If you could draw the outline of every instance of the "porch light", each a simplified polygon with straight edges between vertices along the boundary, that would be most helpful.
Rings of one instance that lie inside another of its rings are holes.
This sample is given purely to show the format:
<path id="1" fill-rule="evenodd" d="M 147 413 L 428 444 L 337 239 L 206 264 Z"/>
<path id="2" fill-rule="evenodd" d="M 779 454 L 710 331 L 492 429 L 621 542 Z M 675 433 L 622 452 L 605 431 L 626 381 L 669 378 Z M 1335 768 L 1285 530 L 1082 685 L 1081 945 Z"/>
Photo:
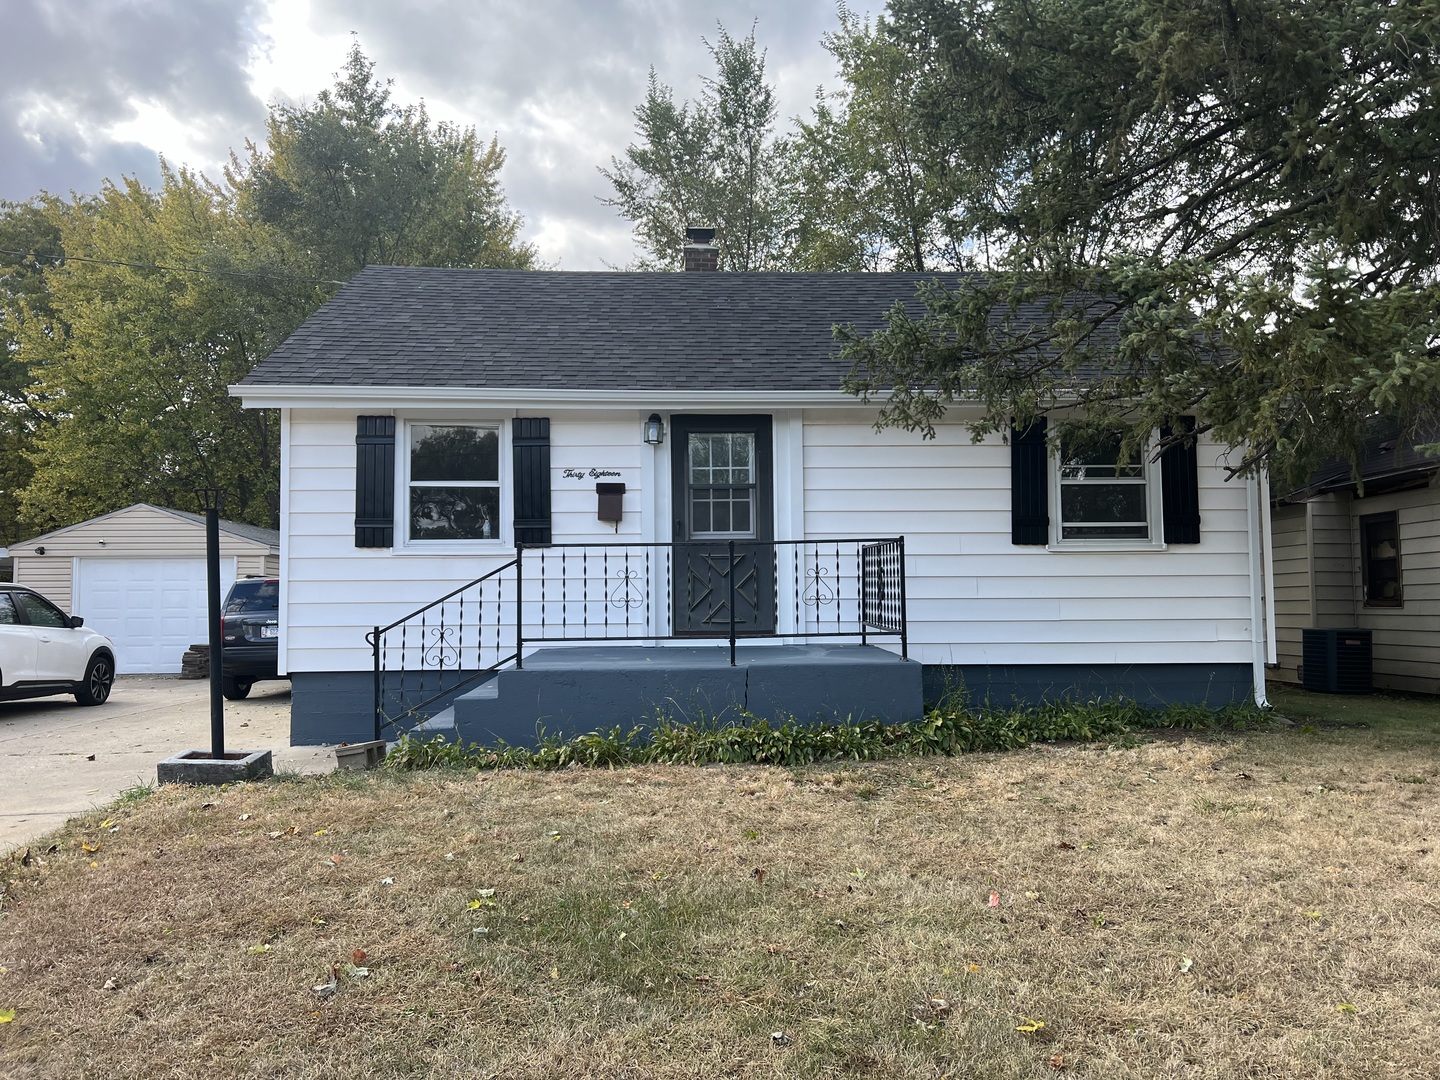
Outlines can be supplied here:
<path id="1" fill-rule="evenodd" d="M 644 424 L 644 433 L 643 438 L 645 443 L 652 446 L 659 446 L 664 442 L 665 428 L 659 413 L 651 413 Z"/>

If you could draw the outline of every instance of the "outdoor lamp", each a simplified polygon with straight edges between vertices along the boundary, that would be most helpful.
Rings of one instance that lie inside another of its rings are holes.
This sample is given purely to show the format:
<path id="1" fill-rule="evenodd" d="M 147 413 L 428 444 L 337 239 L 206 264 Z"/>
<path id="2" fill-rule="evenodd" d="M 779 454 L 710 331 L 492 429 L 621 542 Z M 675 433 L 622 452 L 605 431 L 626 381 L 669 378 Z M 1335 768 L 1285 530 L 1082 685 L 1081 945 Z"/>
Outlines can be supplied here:
<path id="1" fill-rule="evenodd" d="M 664 425 L 659 413 L 652 413 L 644 423 L 644 442 L 649 445 L 658 446 L 663 443 L 665 432 Z"/>

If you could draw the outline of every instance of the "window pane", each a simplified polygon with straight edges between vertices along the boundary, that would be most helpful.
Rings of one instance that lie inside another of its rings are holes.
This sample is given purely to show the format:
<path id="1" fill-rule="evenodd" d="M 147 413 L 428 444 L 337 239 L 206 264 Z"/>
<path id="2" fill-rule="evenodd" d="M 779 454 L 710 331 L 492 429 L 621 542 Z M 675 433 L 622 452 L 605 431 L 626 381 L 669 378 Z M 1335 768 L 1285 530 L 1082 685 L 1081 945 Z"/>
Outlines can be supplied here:
<path id="1" fill-rule="evenodd" d="M 1145 487 L 1139 484 L 1117 483 L 1110 484 L 1088 483 L 1063 486 L 1061 494 L 1062 502 L 1062 517 L 1066 525 L 1080 523 L 1146 523 L 1146 506 Z"/>
<path id="2" fill-rule="evenodd" d="M 711 505 L 709 499 L 708 492 L 696 492 L 692 498 L 692 523 L 691 527 L 693 533 L 703 533 L 712 531 Z"/>
<path id="3" fill-rule="evenodd" d="M 18 623 L 18 618 L 13 601 L 9 593 L 0 593 L 0 625 L 12 625 Z"/>
<path id="4" fill-rule="evenodd" d="M 50 603 L 32 594 L 21 592 L 14 594 L 20 606 L 25 612 L 31 624 L 36 626 L 60 628 L 68 627 L 69 623 L 67 617 Z"/>
<path id="5" fill-rule="evenodd" d="M 1112 479 L 1118 477 L 1143 478 L 1143 464 L 1137 460 L 1129 460 L 1123 464 L 1118 463 L 1121 435 L 1117 434 L 1097 445 L 1089 445 L 1083 448 L 1066 450 L 1061 466 L 1061 474 L 1063 479 Z"/>
<path id="6" fill-rule="evenodd" d="M 412 480 L 421 481 L 445 480 L 498 481 L 498 433 L 495 429 L 467 426 L 417 425 L 410 426 L 411 449 L 410 474 Z"/>
<path id="7" fill-rule="evenodd" d="M 410 537 L 419 540 L 492 539 L 498 535 L 499 506 L 499 488 L 480 487 L 413 486 L 411 490 L 410 513 Z"/>

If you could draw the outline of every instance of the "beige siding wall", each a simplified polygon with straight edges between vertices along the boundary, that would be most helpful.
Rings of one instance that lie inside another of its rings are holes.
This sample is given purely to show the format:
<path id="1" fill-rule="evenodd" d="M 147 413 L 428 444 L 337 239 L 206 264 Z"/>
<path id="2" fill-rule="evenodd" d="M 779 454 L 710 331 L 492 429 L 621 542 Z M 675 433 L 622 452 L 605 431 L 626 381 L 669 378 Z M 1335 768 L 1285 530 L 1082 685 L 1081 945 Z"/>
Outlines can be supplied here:
<path id="1" fill-rule="evenodd" d="M 1375 684 L 1381 688 L 1433 694 L 1440 693 L 1440 489 L 1432 478 L 1430 488 L 1353 500 L 1355 556 L 1353 575 L 1357 599 L 1355 625 L 1372 630 Z M 1363 570 L 1360 563 L 1359 519 L 1365 515 L 1396 511 L 1400 542 L 1403 608 L 1363 606 Z"/>
<path id="2" fill-rule="evenodd" d="M 1355 625 L 1356 591 L 1355 574 L 1354 529 L 1351 510 L 1351 496 L 1347 493 L 1331 493 L 1308 502 L 1311 554 L 1314 627 L 1347 627 Z"/>
<path id="3" fill-rule="evenodd" d="M 141 504 L 63 530 L 59 534 L 11 545 L 10 551 L 15 558 L 15 581 L 38 590 L 68 612 L 73 604 L 73 570 L 75 558 L 193 558 L 206 556 L 204 527 L 155 508 Z M 269 555 L 265 547 L 221 532 L 220 557 L 237 559 L 237 574 L 268 574 L 272 562 L 278 575 L 278 556 Z M 35 554 L 36 546 L 44 546 L 45 555 Z"/>
<path id="4" fill-rule="evenodd" d="M 1274 565 L 1277 667 L 1270 676 L 1286 682 L 1298 682 L 1302 653 L 1302 630 L 1314 625 L 1313 601 L 1310 583 L 1311 577 L 1307 503 L 1277 507 L 1272 514 L 1272 546 Z"/>

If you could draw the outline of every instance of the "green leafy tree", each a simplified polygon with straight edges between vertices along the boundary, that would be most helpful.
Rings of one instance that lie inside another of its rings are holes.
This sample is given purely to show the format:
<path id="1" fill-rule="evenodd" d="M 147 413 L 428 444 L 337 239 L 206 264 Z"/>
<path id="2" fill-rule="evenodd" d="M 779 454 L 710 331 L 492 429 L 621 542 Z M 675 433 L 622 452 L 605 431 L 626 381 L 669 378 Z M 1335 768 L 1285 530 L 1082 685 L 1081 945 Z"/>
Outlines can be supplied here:
<path id="1" fill-rule="evenodd" d="M 841 5 L 839 31 L 826 35 L 823 44 L 836 59 L 843 89 L 834 94 L 819 93 L 811 120 L 801 123 L 795 147 L 796 263 L 799 269 L 875 271 L 886 270 L 917 271 L 952 268 L 961 262 L 960 247 L 951 235 L 948 212 L 954 204 L 956 176 L 935 133 L 923 122 L 915 99 L 925 77 L 904 48 Z"/>
<path id="2" fill-rule="evenodd" d="M 271 106 L 265 149 L 250 145 L 248 162 L 233 161 L 229 177 L 240 197 L 242 210 L 285 234 L 319 276 L 346 279 L 367 264 L 526 268 L 535 264 L 534 248 L 517 240 L 523 220 L 507 206 L 499 178 L 506 157 L 496 138 L 482 144 L 473 128 L 431 122 L 423 104 L 403 106 L 392 103 L 388 84 L 375 79 L 373 64 L 355 43 L 333 88 L 322 91 L 311 106 Z"/>
<path id="3" fill-rule="evenodd" d="M 947 145 L 958 194 L 948 213 L 966 244 L 961 261 L 987 274 L 929 288 L 923 318 L 896 309 L 876 335 L 840 331 L 843 352 L 855 362 L 849 389 L 865 397 L 883 395 L 879 422 L 928 432 L 953 400 L 978 398 L 986 408 L 979 434 L 1059 406 L 1079 405 L 1088 430 L 1127 429 L 1131 440 L 1187 413 L 1235 452 L 1232 467 L 1296 475 L 1325 457 L 1351 455 L 1371 416 L 1386 414 L 1411 430 L 1433 421 L 1440 396 L 1440 187 L 1437 183 L 1440 139 L 1440 2 L 1409 0 L 1360 5 L 1334 0 L 1227 0 L 1203 5 L 1134 0 L 892 0 L 878 31 L 915 74 L 913 116 L 926 141 Z"/>
<path id="4" fill-rule="evenodd" d="M 35 381 L 28 394 L 54 420 L 39 431 L 29 456 L 34 473 L 21 495 L 22 518 L 35 531 L 53 528 L 140 501 L 191 509 L 197 487 L 219 486 L 228 492 L 227 516 L 259 523 L 274 522 L 278 512 L 278 436 L 273 413 L 241 409 L 227 391 L 325 297 L 324 287 L 283 274 L 277 238 L 265 228 L 240 219 L 226 190 L 185 170 L 164 169 L 161 188 L 151 192 L 132 179 L 83 204 L 49 204 L 64 252 L 85 252 L 84 261 L 72 257 L 45 270 L 49 311 L 33 310 L 17 329 L 18 350 Z"/>
<path id="5" fill-rule="evenodd" d="M 611 167 L 599 169 L 616 193 L 603 200 L 632 222 L 643 253 L 638 265 L 645 269 L 680 269 L 686 227 L 714 226 L 722 270 L 741 271 L 784 269 L 790 267 L 790 212 L 785 194 L 790 155 L 790 140 L 775 135 L 776 107 L 773 87 L 765 80 L 765 54 L 756 47 L 753 27 L 745 39 L 734 39 L 721 25 L 715 44 L 706 43 L 716 67 L 714 78 L 704 78 L 701 99 L 676 105 L 674 93 L 651 69 L 645 100 L 635 111 L 639 142 L 630 144 L 623 158 L 611 158 Z"/>

